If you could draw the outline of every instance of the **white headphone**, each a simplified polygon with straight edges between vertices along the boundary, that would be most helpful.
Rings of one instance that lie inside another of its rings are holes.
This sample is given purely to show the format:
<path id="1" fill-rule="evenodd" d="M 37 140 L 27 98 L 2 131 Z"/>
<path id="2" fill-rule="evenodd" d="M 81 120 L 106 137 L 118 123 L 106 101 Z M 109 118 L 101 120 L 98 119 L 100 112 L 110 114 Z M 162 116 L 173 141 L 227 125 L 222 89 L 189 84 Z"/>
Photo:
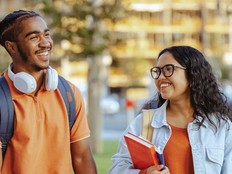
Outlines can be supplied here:
<path id="1" fill-rule="evenodd" d="M 31 75 L 25 72 L 21 72 L 14 74 L 11 69 L 13 64 L 11 63 L 8 67 L 8 75 L 11 80 L 12 80 L 15 87 L 17 89 L 21 92 L 28 94 L 33 92 L 36 89 L 37 85 L 35 78 Z M 49 67 L 47 70 L 46 76 L 45 79 L 45 84 L 46 90 L 51 91 L 49 90 L 54 90 L 57 88 L 58 84 L 58 74 L 55 69 L 54 69 L 49 66 Z"/>

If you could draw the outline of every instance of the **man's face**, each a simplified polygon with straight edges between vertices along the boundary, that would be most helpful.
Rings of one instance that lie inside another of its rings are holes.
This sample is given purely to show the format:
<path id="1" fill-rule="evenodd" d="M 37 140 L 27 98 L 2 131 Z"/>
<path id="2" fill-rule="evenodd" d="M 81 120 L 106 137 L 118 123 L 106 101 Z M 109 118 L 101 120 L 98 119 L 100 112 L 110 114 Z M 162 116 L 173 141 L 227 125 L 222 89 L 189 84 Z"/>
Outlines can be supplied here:
<path id="1" fill-rule="evenodd" d="M 16 41 L 18 49 L 18 55 L 17 59 L 18 59 L 17 63 L 21 62 L 26 65 L 29 66 L 34 69 L 39 70 L 46 68 L 49 66 L 49 60 L 51 53 L 51 52 L 53 45 L 53 41 L 51 38 L 50 32 L 44 20 L 40 17 L 31 17 L 21 22 L 20 27 L 21 32 L 19 34 Z"/>

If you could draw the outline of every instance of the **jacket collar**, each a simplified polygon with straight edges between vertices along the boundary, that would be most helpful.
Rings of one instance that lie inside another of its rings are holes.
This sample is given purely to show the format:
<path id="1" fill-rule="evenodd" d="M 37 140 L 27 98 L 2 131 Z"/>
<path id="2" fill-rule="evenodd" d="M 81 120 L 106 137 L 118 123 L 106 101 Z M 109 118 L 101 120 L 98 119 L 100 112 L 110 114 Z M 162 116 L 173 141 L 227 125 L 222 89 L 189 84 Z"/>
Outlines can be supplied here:
<path id="1" fill-rule="evenodd" d="M 153 115 L 153 119 L 151 125 L 153 126 L 151 127 L 157 128 L 161 127 L 165 125 L 168 125 L 166 119 L 166 110 L 168 103 L 168 101 L 165 101 L 162 106 L 154 110 L 155 111 Z"/>
<path id="2" fill-rule="evenodd" d="M 168 126 L 168 124 L 166 118 L 166 109 L 169 101 L 167 99 L 160 108 L 154 109 L 153 119 L 151 125 L 155 128 L 159 128 L 163 126 Z M 207 128 L 208 126 L 209 128 L 210 124 L 208 120 L 206 119 L 205 121 L 204 119 L 203 126 Z M 194 120 L 191 124 L 193 128 L 198 128 L 197 121 L 198 120 Z M 198 117 L 198 118 L 200 122 L 203 118 L 202 117 Z"/>

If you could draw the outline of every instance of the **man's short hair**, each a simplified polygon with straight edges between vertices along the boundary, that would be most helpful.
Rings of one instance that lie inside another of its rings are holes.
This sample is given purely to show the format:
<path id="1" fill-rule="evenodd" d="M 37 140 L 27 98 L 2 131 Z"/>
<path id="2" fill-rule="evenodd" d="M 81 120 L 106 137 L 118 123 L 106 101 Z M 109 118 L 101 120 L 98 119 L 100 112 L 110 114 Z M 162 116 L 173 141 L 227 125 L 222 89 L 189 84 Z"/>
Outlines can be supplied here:
<path id="1" fill-rule="evenodd" d="M 16 41 L 17 35 L 19 34 L 20 30 L 20 23 L 24 20 L 33 17 L 40 16 L 39 14 L 33 11 L 19 10 L 11 13 L 6 16 L 5 17 L 0 23 L 0 43 L 5 49 L 5 43 L 7 40 L 12 41 Z"/>

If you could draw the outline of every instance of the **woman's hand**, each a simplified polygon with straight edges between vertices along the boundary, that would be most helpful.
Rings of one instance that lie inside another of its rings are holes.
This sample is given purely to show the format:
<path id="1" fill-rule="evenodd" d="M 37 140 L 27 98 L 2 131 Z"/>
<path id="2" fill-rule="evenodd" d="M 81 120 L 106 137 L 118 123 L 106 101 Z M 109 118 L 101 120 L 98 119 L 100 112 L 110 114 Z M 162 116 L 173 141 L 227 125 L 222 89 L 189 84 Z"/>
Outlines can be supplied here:
<path id="1" fill-rule="evenodd" d="M 152 166 L 146 169 L 143 173 L 146 174 L 170 174 L 169 169 L 168 168 L 163 166 L 164 165 L 155 165 L 157 166 Z"/>

